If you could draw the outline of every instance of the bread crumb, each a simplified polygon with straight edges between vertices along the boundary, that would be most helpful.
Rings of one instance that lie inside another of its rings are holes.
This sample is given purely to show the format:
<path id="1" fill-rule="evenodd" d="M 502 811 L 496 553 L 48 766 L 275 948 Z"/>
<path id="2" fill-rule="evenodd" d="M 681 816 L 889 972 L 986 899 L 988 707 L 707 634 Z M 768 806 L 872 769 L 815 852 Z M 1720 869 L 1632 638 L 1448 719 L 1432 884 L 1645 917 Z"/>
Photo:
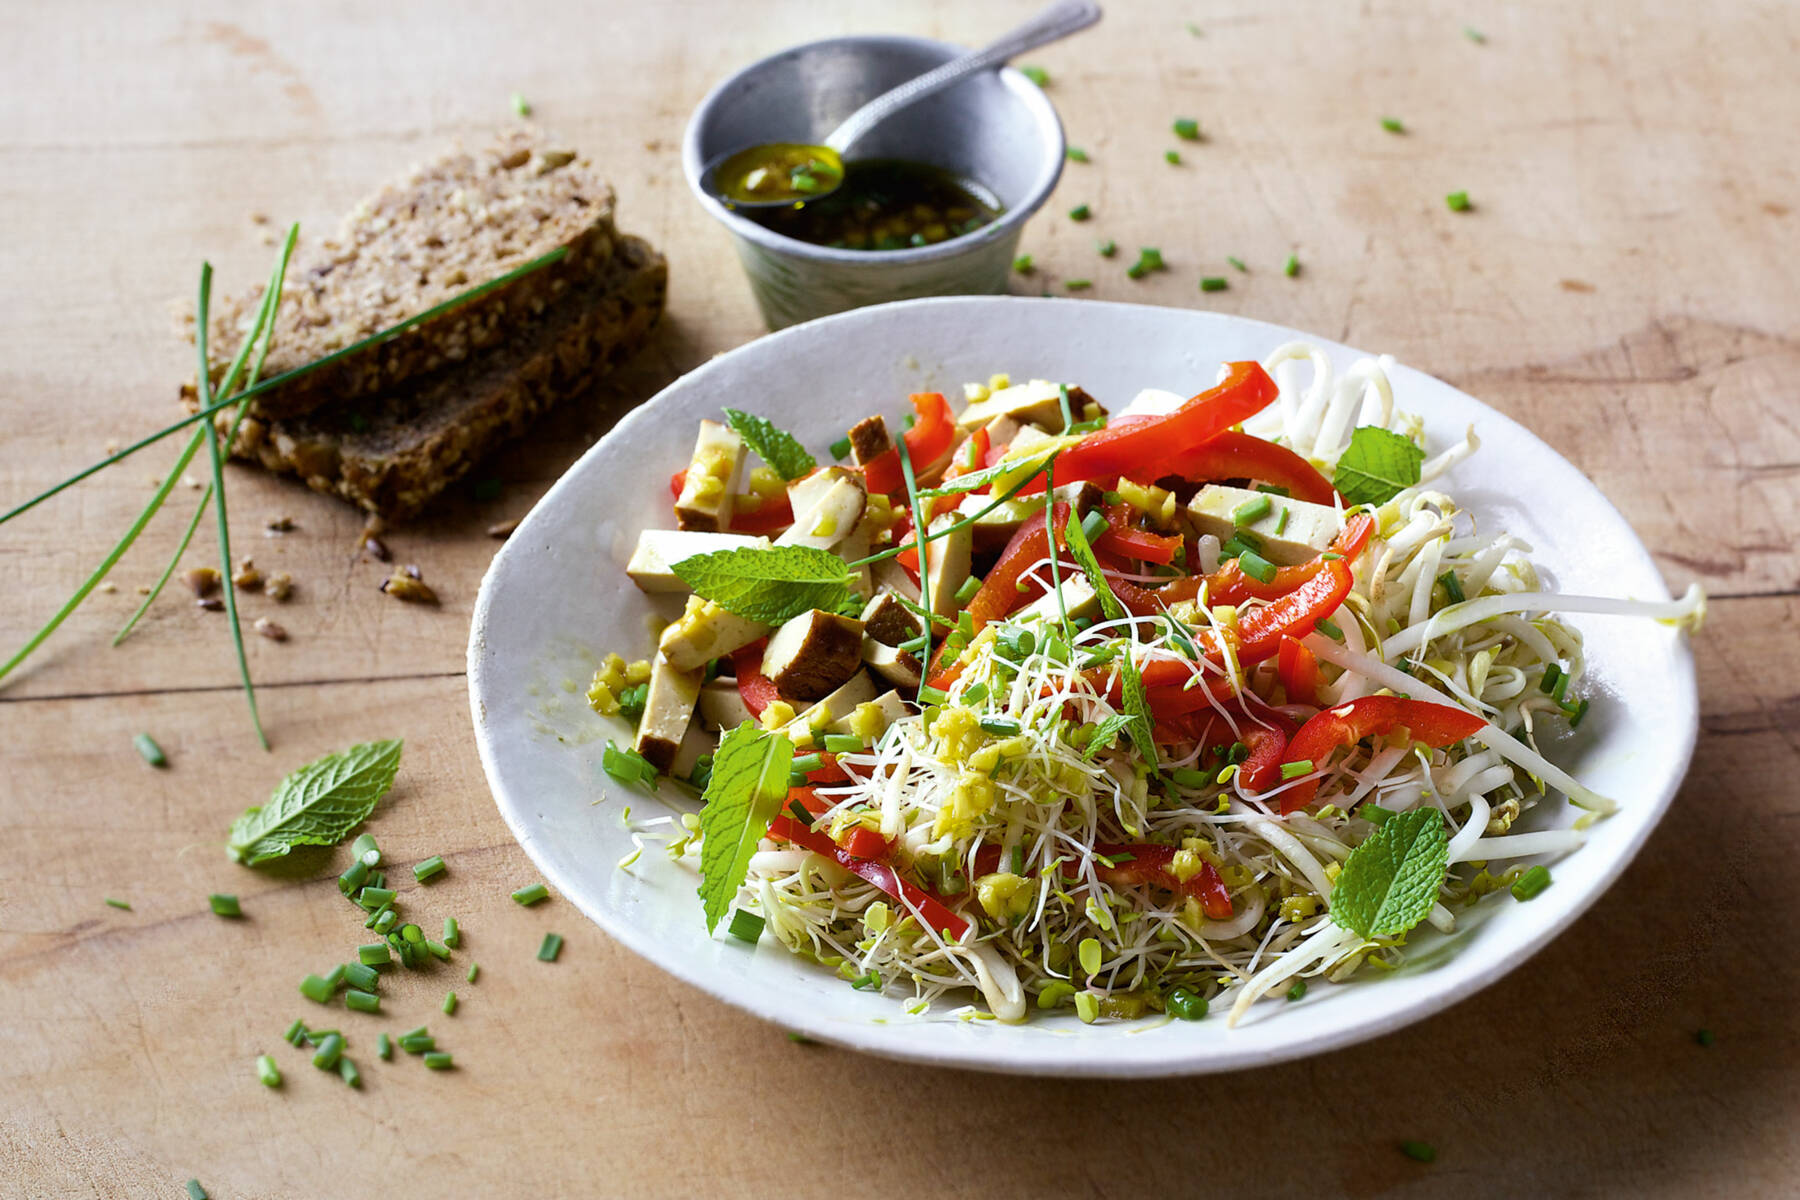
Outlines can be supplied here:
<path id="1" fill-rule="evenodd" d="M 264 617 L 260 617 L 255 620 L 253 627 L 258 634 L 272 641 L 283 642 L 288 639 L 288 634 L 284 627 Z"/>

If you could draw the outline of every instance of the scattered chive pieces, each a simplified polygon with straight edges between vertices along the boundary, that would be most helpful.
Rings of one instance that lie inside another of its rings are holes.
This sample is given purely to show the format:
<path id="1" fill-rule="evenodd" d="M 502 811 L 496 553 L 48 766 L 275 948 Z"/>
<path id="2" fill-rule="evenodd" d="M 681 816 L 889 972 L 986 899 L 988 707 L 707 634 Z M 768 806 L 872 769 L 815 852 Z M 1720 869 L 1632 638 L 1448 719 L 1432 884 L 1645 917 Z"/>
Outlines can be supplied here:
<path id="1" fill-rule="evenodd" d="M 453 949 L 460 946 L 460 927 L 455 917 L 446 917 L 444 921 L 442 939 L 444 945 Z"/>
<path id="2" fill-rule="evenodd" d="M 1562 674 L 1560 663 L 1553 662 L 1545 666 L 1539 689 L 1541 693 L 1549 694 L 1554 690 Z"/>
<path id="3" fill-rule="evenodd" d="M 163 767 L 167 765 L 166 755 L 156 741 L 148 733 L 138 733 L 133 739 L 133 744 L 146 763 L 153 767 Z"/>
<path id="4" fill-rule="evenodd" d="M 517 903 L 523 906 L 529 906 L 548 898 L 548 889 L 542 882 L 531 884 L 512 893 L 511 897 Z"/>
<path id="5" fill-rule="evenodd" d="M 449 1070 L 453 1065 L 452 1054 L 445 1052 L 428 1052 L 423 1055 L 424 1066 L 432 1070 Z"/>
<path id="6" fill-rule="evenodd" d="M 391 907 L 384 907 L 373 915 L 373 922 L 371 926 L 378 934 L 386 935 L 398 920 L 397 915 Z"/>
<path id="7" fill-rule="evenodd" d="M 1199 287 L 1202 292 L 1214 292 L 1228 290 L 1229 282 L 1225 277 L 1204 277 L 1200 280 Z"/>
<path id="8" fill-rule="evenodd" d="M 1284 505 L 1279 511 L 1276 522 L 1273 528 L 1273 533 L 1277 536 L 1281 535 L 1284 531 L 1290 516 L 1290 508 Z"/>
<path id="9" fill-rule="evenodd" d="M 553 962 L 557 961 L 564 940 L 560 935 L 553 933 L 546 933 L 541 943 L 537 953 L 538 960 L 544 962 Z M 737 923 L 734 917 L 734 928 Z"/>
<path id="10" fill-rule="evenodd" d="M 344 1047 L 344 1040 L 340 1033 L 333 1032 L 324 1037 L 318 1044 L 312 1059 L 313 1065 L 320 1070 L 329 1070 L 335 1067 Z"/>
<path id="11" fill-rule="evenodd" d="M 351 1088 L 361 1088 L 361 1078 L 360 1073 L 352 1060 L 347 1057 L 342 1057 L 337 1064 L 337 1070 L 343 1082 Z"/>
<path id="12" fill-rule="evenodd" d="M 1487 40 L 1485 33 L 1473 27 L 1465 26 L 1462 32 L 1466 39 L 1475 44 L 1485 44 Z"/>
<path id="13" fill-rule="evenodd" d="M 1549 887 L 1552 881 L 1551 874 L 1548 868 L 1541 864 L 1532 866 L 1510 885 L 1510 891 L 1518 901 L 1528 901 L 1533 899 Z"/>
<path id="14" fill-rule="evenodd" d="M 480 971 L 480 964 L 472 961 L 465 976 L 466 982 L 473 983 L 476 981 Z"/>
<path id="15" fill-rule="evenodd" d="M 863 739 L 854 735 L 846 734 L 826 734 L 822 742 L 826 751 L 834 754 L 855 753 L 860 752 L 864 747 Z M 957 594 L 958 600 L 966 602 L 967 598 L 960 588 Z"/>
<path id="16" fill-rule="evenodd" d="M 1020 274 L 1030 274 L 1033 270 L 1033 259 L 1030 254 L 1017 256 L 1013 261 L 1012 266 L 1013 271 Z"/>
<path id="17" fill-rule="evenodd" d="M 1091 280 L 1084 278 L 1065 280 L 1065 288 L 1071 291 L 1085 290 L 1091 286 Z"/>
<path id="18" fill-rule="evenodd" d="M 1189 34 L 1194 37 L 1199 37 L 1203 36 L 1203 32 L 1200 26 L 1194 22 L 1190 21 L 1185 23 L 1184 27 Z"/>
<path id="19" fill-rule="evenodd" d="M 369 944 L 358 946 L 358 962 L 371 967 L 388 963 L 392 959 L 387 943 L 383 942 Z"/>
<path id="20" fill-rule="evenodd" d="M 1435 1161 L 1436 1151 L 1434 1147 L 1428 1143 L 1417 1140 L 1408 1140 L 1401 1143 L 1400 1149 L 1407 1157 L 1421 1163 L 1431 1163 Z"/>
<path id="21" fill-rule="evenodd" d="M 1712 1030 L 1703 1028 L 1696 1031 L 1694 1036 L 1697 1044 L 1704 1048 L 1709 1048 L 1715 1044 L 1716 1036 Z"/>
<path id="22" fill-rule="evenodd" d="M 1446 205 L 1451 211 L 1460 212 L 1469 210 L 1472 206 L 1467 191 L 1458 191 L 1448 194 L 1445 198 Z"/>
<path id="23" fill-rule="evenodd" d="M 1585 717 L 1590 705 L 1589 699 L 1583 698 L 1578 702 L 1570 716 L 1570 729 L 1578 728 Z"/>
<path id="24" fill-rule="evenodd" d="M 303 1040 L 306 1033 L 306 1028 L 302 1020 L 296 1019 L 284 1034 L 284 1040 L 297 1045 L 299 1040 Z"/>
<path id="25" fill-rule="evenodd" d="M 417 945 L 422 945 L 425 939 L 422 928 L 412 922 L 401 927 L 400 934 L 404 941 Z"/>
<path id="26" fill-rule="evenodd" d="M 959 604 L 965 604 L 972 599 L 981 586 L 981 580 L 978 576 L 972 575 L 955 591 L 955 598 Z M 826 744 L 828 750 L 831 749 L 832 736 L 848 736 L 846 735 L 827 735 Z M 860 738 L 856 747 L 860 750 Z"/>
<path id="27" fill-rule="evenodd" d="M 1074 162 L 1085 163 L 1090 161 L 1090 157 L 1086 151 L 1078 147 L 1071 146 L 1066 149 L 1065 155 L 1067 159 Z"/>
<path id="28" fill-rule="evenodd" d="M 1100 256 L 1109 258 L 1115 255 L 1117 250 L 1117 242 L 1111 239 L 1107 239 L 1097 243 L 1096 248 L 1097 252 Z"/>
<path id="29" fill-rule="evenodd" d="M 110 897 L 106 897 L 103 902 L 109 906 L 127 911 L 131 911 L 131 904 L 127 901 Z"/>
<path id="30" fill-rule="evenodd" d="M 1305 980 L 1298 980 L 1285 992 L 1286 998 L 1289 1002 L 1298 1001 L 1306 995 L 1308 985 Z"/>
<path id="31" fill-rule="evenodd" d="M 794 756 L 791 761 L 790 770 L 804 775 L 821 769 L 823 765 L 822 756 L 817 752 Z"/>
<path id="32" fill-rule="evenodd" d="M 1172 165 L 1180 165 L 1182 161 L 1180 154 L 1177 150 L 1171 149 L 1165 151 L 1163 156 L 1166 163 Z"/>
<path id="33" fill-rule="evenodd" d="M 754 944 L 758 941 L 765 927 L 766 921 L 763 916 L 743 909 L 736 909 L 733 914 L 728 931 L 733 936 L 743 941 Z"/>
<path id="34" fill-rule="evenodd" d="M 1284 781 L 1298 778 L 1311 773 L 1314 769 L 1314 764 L 1311 759 L 1282 763 L 1280 770 L 1281 777 Z"/>
<path id="35" fill-rule="evenodd" d="M 373 993 L 354 989 L 348 989 L 345 998 L 346 1007 L 353 1011 L 368 1013 L 378 1013 L 380 1009 L 380 997 Z"/>
<path id="36" fill-rule="evenodd" d="M 393 902 L 397 894 L 394 890 L 372 885 L 363 888 L 358 894 L 357 904 L 367 911 L 374 911 Z"/>
<path id="37" fill-rule="evenodd" d="M 1091 209 L 1088 204 L 1084 203 L 1073 207 L 1068 214 L 1070 218 L 1075 221 L 1087 221 L 1091 216 Z"/>
<path id="38" fill-rule="evenodd" d="M 225 917 L 237 917 L 242 915 L 237 895 L 216 893 L 209 895 L 209 904 L 212 912 L 217 915 Z"/>
<path id="39" fill-rule="evenodd" d="M 1241 570 L 1247 575 L 1265 584 L 1275 581 L 1277 569 L 1273 563 L 1251 550 L 1244 550 L 1236 558 Z"/>
<path id="40" fill-rule="evenodd" d="M 453 1015 L 458 1005 L 458 998 L 456 993 L 452 990 L 447 992 L 441 1006 L 442 1012 L 446 1015 Z"/>
<path id="41" fill-rule="evenodd" d="M 185 1185 L 190 1200 L 209 1200 L 208 1194 L 198 1180 L 191 1178 Z"/>
<path id="42" fill-rule="evenodd" d="M 1273 506 L 1269 494 L 1260 494 L 1234 508 L 1231 515 L 1234 526 L 1243 526 L 1252 524 L 1268 514 Z"/>
<path id="43" fill-rule="evenodd" d="M 422 1025 L 401 1035 L 399 1041 L 403 1043 L 409 1038 L 424 1037 L 429 1036 L 428 1026 Z"/>
<path id="44" fill-rule="evenodd" d="M 1235 256 L 1227 256 L 1226 262 L 1240 272 L 1244 273 L 1248 273 L 1248 268 L 1243 260 Z"/>
<path id="45" fill-rule="evenodd" d="M 421 1032 L 401 1036 L 398 1041 L 401 1049 L 407 1053 L 416 1055 L 426 1053 L 435 1049 L 435 1040 L 431 1035 Z"/>
<path id="46" fill-rule="evenodd" d="M 847 436 L 832 443 L 829 448 L 830 452 L 836 460 L 841 460 L 849 455 L 851 451 L 851 442 Z"/>
<path id="47" fill-rule="evenodd" d="M 1285 275 L 1291 278 L 1297 276 L 1300 270 L 1300 263 L 1296 254 L 1290 254 L 1285 263 L 1283 270 Z"/>
<path id="48" fill-rule="evenodd" d="M 441 961 L 446 961 L 452 956 L 451 948 L 442 942 L 428 939 L 423 944 L 430 954 Z"/>
<path id="49" fill-rule="evenodd" d="M 380 864 L 380 853 L 378 845 L 373 836 L 365 832 L 359 835 L 352 844 L 352 853 L 355 858 L 371 868 Z"/>
<path id="50" fill-rule="evenodd" d="M 1096 540 L 1105 532 L 1107 525 L 1105 518 L 1100 512 L 1091 510 L 1082 517 L 1080 522 L 1083 533 L 1090 543 Z"/>
<path id="51" fill-rule="evenodd" d="M 922 705 L 945 704 L 948 699 L 947 693 L 938 688 L 927 685 L 919 687 L 918 696 L 918 702 Z"/>
<path id="52" fill-rule="evenodd" d="M 519 93 L 515 92 L 511 94 L 511 105 L 516 115 L 523 117 L 529 117 L 532 112 L 532 106 L 528 100 Z"/>
<path id="53" fill-rule="evenodd" d="M 341 1032 L 335 1029 L 320 1029 L 318 1030 L 308 1030 L 305 1039 L 308 1043 L 316 1047 L 329 1037 L 337 1035 Z"/>
<path id="54" fill-rule="evenodd" d="M 356 893 L 365 885 L 370 873 L 370 867 L 358 857 L 338 878 L 339 891 L 347 897 Z"/>
<path id="55" fill-rule="evenodd" d="M 1178 118 L 1173 123 L 1172 129 L 1176 135 L 1184 140 L 1194 141 L 1200 139 L 1200 130 L 1197 120 L 1190 118 Z"/>
<path id="56" fill-rule="evenodd" d="M 324 981 L 334 994 L 339 987 L 343 985 L 346 972 L 346 964 L 339 964 L 326 974 Z"/>
<path id="57" fill-rule="evenodd" d="M 1383 117 L 1380 122 L 1383 129 L 1394 134 L 1402 134 L 1406 131 L 1403 123 L 1400 119 L 1393 117 Z"/>
<path id="58" fill-rule="evenodd" d="M 1050 80 L 1047 71 L 1040 67 L 1027 65 L 1019 67 L 1020 73 L 1040 88 L 1046 86 Z"/>
<path id="59" fill-rule="evenodd" d="M 282 1075 L 274 1059 L 266 1054 L 257 1056 L 256 1063 L 258 1078 L 264 1086 L 272 1088 L 279 1087 L 282 1082 Z"/>
<path id="60" fill-rule="evenodd" d="M 1438 577 L 1437 582 L 1444 587 L 1449 598 L 1452 603 L 1462 603 L 1466 598 L 1458 577 L 1453 569 L 1447 570 Z"/>
<path id="61" fill-rule="evenodd" d="M 413 872 L 416 882 L 423 883 L 445 871 L 446 867 L 443 857 L 434 855 L 414 865 Z"/>
<path id="62" fill-rule="evenodd" d="M 393 1042 L 389 1035 L 384 1032 L 377 1036 L 377 1053 L 379 1058 L 384 1061 L 391 1060 L 393 1053 Z"/>
<path id="63" fill-rule="evenodd" d="M 786 1035 L 789 1041 L 796 1044 L 807 1045 L 815 1044 L 813 1040 L 805 1035 L 794 1031 L 789 1031 Z"/>
<path id="64" fill-rule="evenodd" d="M 373 992 L 379 984 L 379 975 L 373 967 L 359 962 L 346 965 L 345 979 L 349 987 L 366 992 Z"/>

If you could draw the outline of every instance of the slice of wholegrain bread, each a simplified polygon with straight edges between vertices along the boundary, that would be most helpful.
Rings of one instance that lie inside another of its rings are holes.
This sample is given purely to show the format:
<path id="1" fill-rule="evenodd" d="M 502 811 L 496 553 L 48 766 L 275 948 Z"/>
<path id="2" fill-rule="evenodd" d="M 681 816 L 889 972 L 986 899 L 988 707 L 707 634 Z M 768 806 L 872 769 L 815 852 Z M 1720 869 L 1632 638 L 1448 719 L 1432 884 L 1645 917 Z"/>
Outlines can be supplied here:
<path id="1" fill-rule="evenodd" d="M 411 516 L 500 443 L 519 434 L 545 410 L 643 346 L 663 312 L 667 281 L 666 262 L 646 241 L 622 235 L 606 271 L 544 312 L 537 321 L 481 356 L 377 395 L 340 401 L 301 416 L 277 420 L 246 418 L 233 451 L 273 470 L 298 476 L 315 490 L 341 497 L 385 518 Z"/>
<path id="2" fill-rule="evenodd" d="M 337 237 L 299 250 L 289 270 L 263 379 L 272 378 L 374 334 L 562 246 L 567 256 L 418 326 L 381 346 L 357 353 L 254 398 L 252 413 L 272 418 L 295 416 L 331 402 L 375 394 L 494 346 L 534 320 L 561 296 L 604 273 L 614 248 L 613 192 L 585 162 L 520 130 L 477 152 L 458 150 L 417 168 L 406 178 L 388 185 L 348 214 Z M 215 384 L 219 381 L 253 318 L 265 288 L 259 287 L 216 306 L 208 341 Z M 182 390 L 190 409 L 197 407 L 196 389 L 190 384 Z"/>

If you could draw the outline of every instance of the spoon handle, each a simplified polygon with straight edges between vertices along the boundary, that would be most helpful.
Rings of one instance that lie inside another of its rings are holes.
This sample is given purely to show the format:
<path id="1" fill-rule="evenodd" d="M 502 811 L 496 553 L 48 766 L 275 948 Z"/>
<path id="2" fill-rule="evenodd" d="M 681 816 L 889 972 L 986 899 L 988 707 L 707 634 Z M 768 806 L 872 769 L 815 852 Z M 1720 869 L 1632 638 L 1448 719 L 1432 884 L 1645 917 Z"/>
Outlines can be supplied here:
<path id="1" fill-rule="evenodd" d="M 881 95 L 854 112 L 826 138 L 824 144 L 841 154 L 871 129 L 892 114 L 945 89 L 968 76 L 1005 63 L 1014 56 L 1082 30 L 1100 20 L 1101 10 L 1093 0 L 1059 0 L 988 45 L 952 60 Z"/>

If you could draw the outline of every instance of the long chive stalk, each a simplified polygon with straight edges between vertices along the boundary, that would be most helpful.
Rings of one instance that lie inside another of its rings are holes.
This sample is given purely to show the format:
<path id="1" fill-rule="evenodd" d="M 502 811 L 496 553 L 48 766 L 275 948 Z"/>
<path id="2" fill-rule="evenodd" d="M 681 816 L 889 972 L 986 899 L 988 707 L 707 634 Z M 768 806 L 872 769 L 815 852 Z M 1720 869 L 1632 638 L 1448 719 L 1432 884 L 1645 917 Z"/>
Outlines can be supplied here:
<path id="1" fill-rule="evenodd" d="M 213 483 L 224 599 L 240 675 L 253 726 L 259 741 L 265 750 L 270 747 L 261 724 L 243 643 L 232 573 L 226 498 L 223 485 L 223 462 L 217 426 L 209 419 L 202 427 L 208 448 Z M 203 263 L 198 296 L 196 344 L 199 364 L 198 383 L 203 407 L 211 404 L 213 395 L 208 352 L 209 309 L 212 272 L 211 263 Z M 244 349 L 248 349 L 249 341 L 247 337 Z"/>
<path id="2" fill-rule="evenodd" d="M 567 247 L 559 247 L 508 273 L 453 297 L 419 314 L 407 318 L 351 345 L 247 388 L 225 399 L 205 404 L 197 411 L 157 431 L 88 467 L 1 515 L 0 524 L 4 524 L 64 490 L 168 436 L 239 402 L 273 390 L 299 377 L 332 364 L 348 356 L 389 341 L 433 318 L 559 260 L 568 254 Z"/>
<path id="3" fill-rule="evenodd" d="M 274 319 L 284 284 L 286 270 L 298 235 L 299 225 L 291 225 L 276 268 L 251 331 L 243 343 L 246 350 L 260 335 L 261 343 L 246 380 L 246 387 L 254 388 L 258 380 L 273 340 Z M 209 481 L 182 537 L 159 579 L 129 619 L 114 636 L 112 646 L 120 645 L 157 599 L 176 569 L 203 518 L 214 490 L 213 484 Z M 227 448 L 235 444 L 238 430 L 248 410 L 248 399 L 240 399 L 225 444 Z M 235 370 L 228 372 L 220 389 L 229 392 L 235 381 Z"/>

